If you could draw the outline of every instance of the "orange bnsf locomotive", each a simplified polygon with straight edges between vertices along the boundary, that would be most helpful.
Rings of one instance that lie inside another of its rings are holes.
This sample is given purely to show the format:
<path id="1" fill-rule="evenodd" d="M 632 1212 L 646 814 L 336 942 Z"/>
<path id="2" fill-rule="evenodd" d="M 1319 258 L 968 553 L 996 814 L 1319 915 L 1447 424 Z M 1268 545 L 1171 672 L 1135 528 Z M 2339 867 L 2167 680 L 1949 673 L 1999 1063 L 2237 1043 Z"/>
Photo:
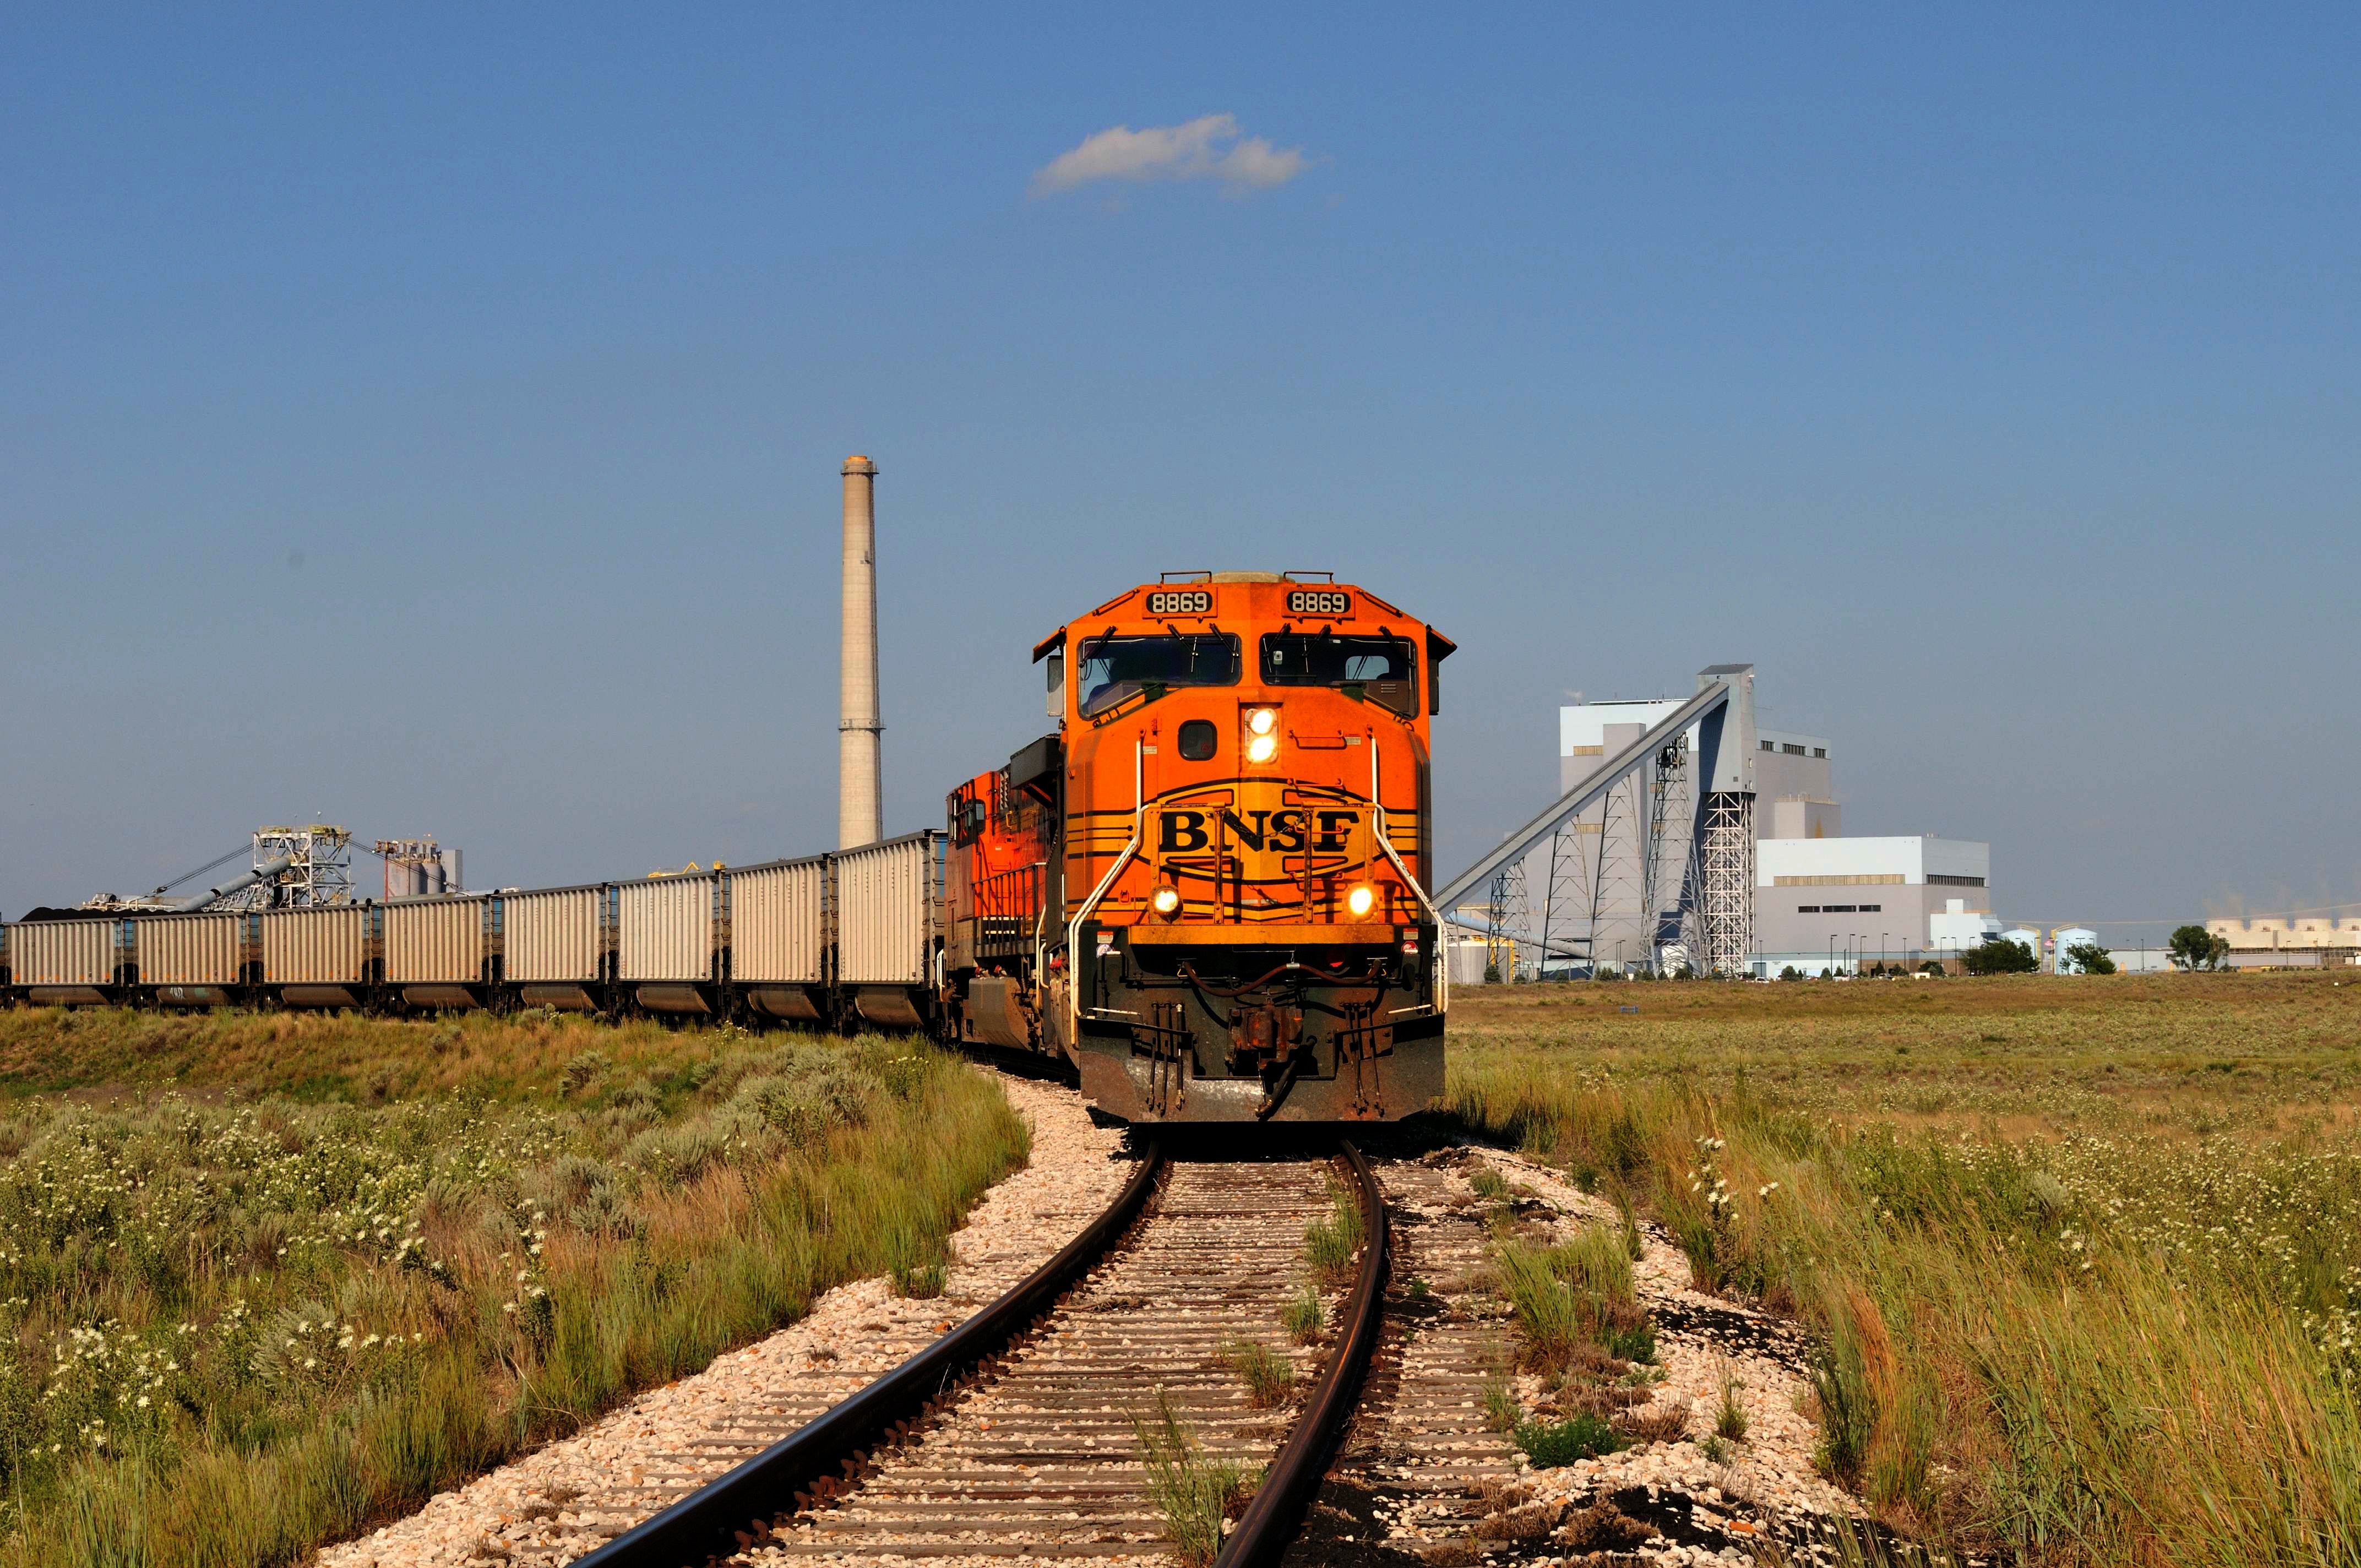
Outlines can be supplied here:
<path id="1" fill-rule="evenodd" d="M 1428 899 L 1432 863 L 1429 734 L 1449 641 L 1377 596 L 1317 574 L 1194 573 L 1130 589 L 1038 643 L 1059 729 L 950 795 L 940 1002 L 943 1031 L 960 1042 L 1042 1052 L 1070 1063 L 1084 1093 L 1107 1113 L 1140 1122 L 1334 1122 L 1395 1119 L 1426 1109 L 1444 1093 L 1445 987 L 1440 915 Z"/>

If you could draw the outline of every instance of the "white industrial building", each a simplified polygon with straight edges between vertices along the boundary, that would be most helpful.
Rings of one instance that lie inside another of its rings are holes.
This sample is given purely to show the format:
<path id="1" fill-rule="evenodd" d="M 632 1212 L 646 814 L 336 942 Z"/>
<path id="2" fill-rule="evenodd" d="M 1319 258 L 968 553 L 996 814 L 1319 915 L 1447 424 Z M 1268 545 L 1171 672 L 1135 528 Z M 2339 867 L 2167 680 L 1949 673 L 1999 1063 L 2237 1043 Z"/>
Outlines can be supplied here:
<path id="1" fill-rule="evenodd" d="M 1683 961 L 1684 900 L 1695 904 L 1694 872 L 1687 862 L 1694 808 L 1693 782 L 1680 765 L 1640 776 L 1573 820 L 1527 873 L 1533 929 L 1546 950 L 1567 939 L 1581 945 L 1604 967 L 1635 970 Z M 1827 738 L 1757 728 L 1753 755 L 1756 838 L 1822 839 L 1840 835 L 1840 809 L 1833 795 L 1830 744 Z M 1558 789 L 1571 790 L 1610 756 L 1675 713 L 1686 699 L 1662 698 L 1569 705 L 1559 709 Z M 1695 750 L 1695 729 L 1683 743 Z"/>
<path id="2" fill-rule="evenodd" d="M 1984 909 L 1969 910 L 1965 897 L 1946 897 L 1944 909 L 1928 913 L 1928 948 L 1933 957 L 1951 959 L 2000 935 L 2004 924 Z"/>
<path id="3" fill-rule="evenodd" d="M 2206 921 L 2207 931 L 2229 942 L 2228 965 L 2235 968 L 2289 968 L 2343 967 L 2361 963 L 2361 918 L 2287 917 L 2259 917 L 2249 919 L 2218 918 Z"/>
<path id="4" fill-rule="evenodd" d="M 1813 974 L 1825 968 L 1849 973 L 1872 965 L 1921 961 L 1926 955 L 1955 956 L 1960 948 L 1943 948 L 1938 938 L 1968 936 L 1971 922 L 1989 919 L 1989 847 L 1985 843 L 1914 836 L 1762 839 L 1757 846 L 1756 908 L 1757 972 L 1774 976 L 1790 966 Z"/>

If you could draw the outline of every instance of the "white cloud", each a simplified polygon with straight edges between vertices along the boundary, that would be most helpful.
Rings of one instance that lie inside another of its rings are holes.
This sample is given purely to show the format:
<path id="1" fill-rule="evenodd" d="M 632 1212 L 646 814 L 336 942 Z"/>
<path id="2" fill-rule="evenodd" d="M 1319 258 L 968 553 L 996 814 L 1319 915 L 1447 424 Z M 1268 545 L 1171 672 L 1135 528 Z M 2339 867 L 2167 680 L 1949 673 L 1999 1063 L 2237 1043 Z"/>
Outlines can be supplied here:
<path id="1" fill-rule="evenodd" d="M 1216 180 L 1235 193 L 1284 185 L 1308 169 L 1312 161 L 1301 148 L 1278 149 L 1263 137 L 1241 138 L 1235 115 L 1210 115 L 1178 126 L 1135 130 L 1119 125 L 1091 136 L 1037 172 L 1032 184 L 1036 195 L 1069 191 L 1097 181 Z"/>

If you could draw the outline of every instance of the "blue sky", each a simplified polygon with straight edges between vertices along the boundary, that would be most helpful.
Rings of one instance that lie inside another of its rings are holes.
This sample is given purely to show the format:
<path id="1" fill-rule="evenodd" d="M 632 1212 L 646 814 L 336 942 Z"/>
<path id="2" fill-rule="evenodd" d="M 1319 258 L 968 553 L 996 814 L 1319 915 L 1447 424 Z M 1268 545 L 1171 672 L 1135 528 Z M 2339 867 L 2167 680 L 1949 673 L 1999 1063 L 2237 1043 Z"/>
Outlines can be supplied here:
<path id="1" fill-rule="evenodd" d="M 2356 777 L 2356 151 L 2352 11 L 1982 9 L 1949 19 L 1810 8 L 1775 14 L 1193 10 L 1159 26 L 1073 12 L 707 10 L 684 18 L 584 6 L 467 12 L 61 12 L 0 22 L 0 910 L 145 886 L 228 850 L 256 823 L 323 814 L 373 837 L 433 832 L 467 849 L 471 882 L 525 885 L 820 848 L 833 831 L 836 466 L 856 449 L 879 460 L 889 829 L 937 821 L 942 792 L 1038 732 L 1029 643 L 1062 619 L 1164 567 L 1328 567 L 1400 600 L 1460 641 L 1436 741 L 1442 858 L 1455 870 L 1547 795 L 1560 700 L 1684 692 L 1705 663 L 1756 662 L 1765 723 L 1833 738 L 1848 829 L 1989 839 L 2003 915 L 2092 924 L 2361 900 Z M 1043 170 L 1107 129 L 1179 126 L 1232 115 L 1183 180 L 1043 181 Z"/>

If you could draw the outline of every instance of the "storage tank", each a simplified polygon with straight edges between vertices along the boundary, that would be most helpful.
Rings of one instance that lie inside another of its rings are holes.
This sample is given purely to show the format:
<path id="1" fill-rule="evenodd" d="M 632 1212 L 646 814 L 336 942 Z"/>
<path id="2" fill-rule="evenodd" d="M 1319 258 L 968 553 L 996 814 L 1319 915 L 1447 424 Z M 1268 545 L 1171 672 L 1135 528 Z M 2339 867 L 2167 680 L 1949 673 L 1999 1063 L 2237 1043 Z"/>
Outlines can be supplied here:
<path id="1" fill-rule="evenodd" d="M 2051 936 L 2053 966 L 2055 972 L 2061 974 L 2081 974 L 2085 970 L 2069 956 L 2074 947 L 2097 944 L 2097 933 L 2092 929 L 2077 927 L 2057 928 Z"/>

